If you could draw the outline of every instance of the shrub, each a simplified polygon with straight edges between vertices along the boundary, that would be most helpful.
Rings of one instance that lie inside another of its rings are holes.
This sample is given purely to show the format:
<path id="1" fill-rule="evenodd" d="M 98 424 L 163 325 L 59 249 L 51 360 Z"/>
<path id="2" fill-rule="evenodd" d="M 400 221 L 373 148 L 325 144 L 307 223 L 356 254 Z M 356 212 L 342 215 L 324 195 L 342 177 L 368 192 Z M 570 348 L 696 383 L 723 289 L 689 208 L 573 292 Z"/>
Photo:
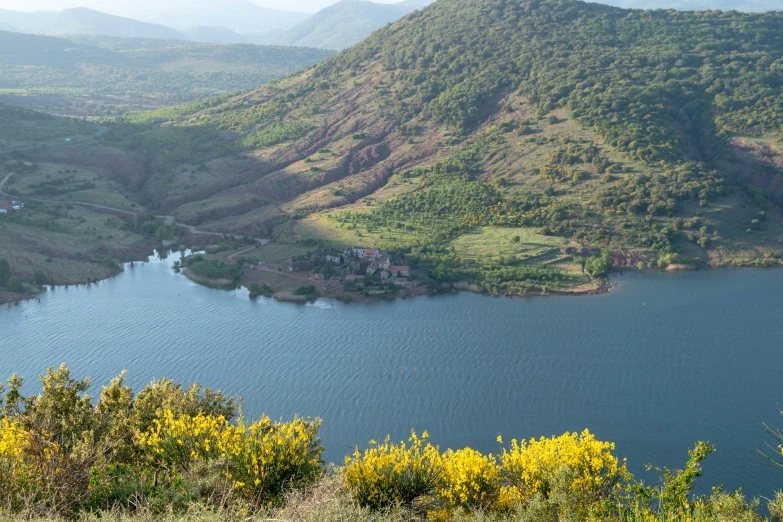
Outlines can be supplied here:
<path id="1" fill-rule="evenodd" d="M 311 285 L 307 285 L 309 286 L 300 286 L 295 289 L 294 292 L 295 295 L 300 295 L 300 296 L 304 295 L 304 296 L 313 294 L 317 291 L 316 290 L 315 286 Z"/>
<path id="2" fill-rule="evenodd" d="M 484 455 L 470 447 L 456 451 L 450 450 L 443 455 L 439 463 L 441 482 L 438 488 L 438 494 L 453 506 L 469 510 L 490 508 L 496 501 L 499 495 L 501 483 L 501 472 L 496 459 L 493 455 Z"/>
<path id="3" fill-rule="evenodd" d="M 400 504 L 409 505 L 417 498 L 434 492 L 438 481 L 436 465 L 440 458 L 439 449 L 426 442 L 428 435 L 426 431 L 419 437 L 413 430 L 407 444 L 403 440 L 398 444 L 391 443 L 389 436 L 381 444 L 370 440 L 370 447 L 361 454 L 357 447 L 352 457 L 346 457 L 343 473 L 346 485 L 353 498 L 362 506 L 374 509 L 380 509 Z"/>
<path id="4" fill-rule="evenodd" d="M 202 414 L 177 416 L 170 410 L 165 410 L 161 419 L 155 419 L 149 430 L 139 436 L 139 444 L 146 449 L 148 459 L 160 468 L 175 474 L 180 470 L 187 469 L 199 462 L 220 461 L 223 474 L 237 493 L 264 504 L 275 504 L 281 501 L 286 488 L 303 487 L 316 481 L 321 476 L 321 462 L 322 448 L 316 434 L 322 421 L 296 418 L 290 423 L 272 422 L 267 416 L 248 426 L 242 418 L 231 425 L 223 416 L 216 417 Z"/>
<path id="5" fill-rule="evenodd" d="M 11 276 L 8 281 L 6 285 L 9 291 L 17 293 L 24 293 L 24 286 L 22 282 L 15 276 Z"/>
<path id="6" fill-rule="evenodd" d="M 27 470 L 23 458 L 23 450 L 27 446 L 29 434 L 18 426 L 17 422 L 5 418 L 0 420 L 0 500 L 8 501 L 27 479 Z"/>
<path id="7" fill-rule="evenodd" d="M 570 476 L 569 489 L 578 496 L 580 504 L 586 506 L 603 498 L 608 498 L 619 484 L 630 478 L 625 463 L 620 464 L 618 460 L 612 453 L 615 448 L 614 443 L 599 441 L 586 429 L 581 434 L 573 433 L 566 433 L 558 437 L 534 439 L 518 441 L 512 440 L 510 449 L 504 450 L 500 458 L 502 464 L 504 476 L 510 486 L 514 488 L 520 498 L 530 498 L 536 495 L 547 498 L 553 489 L 553 482 L 566 471 Z"/>

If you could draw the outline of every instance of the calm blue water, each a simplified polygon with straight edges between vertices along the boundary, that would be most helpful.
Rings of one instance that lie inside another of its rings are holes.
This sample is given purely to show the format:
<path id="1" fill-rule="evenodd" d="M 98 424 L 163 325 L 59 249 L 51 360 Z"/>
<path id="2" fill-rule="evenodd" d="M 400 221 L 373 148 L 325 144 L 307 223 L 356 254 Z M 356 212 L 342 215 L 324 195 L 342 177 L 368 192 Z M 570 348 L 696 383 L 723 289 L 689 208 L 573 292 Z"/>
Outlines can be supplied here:
<path id="1" fill-rule="evenodd" d="M 783 403 L 783 272 L 772 270 L 719 270 L 676 274 L 656 273 L 620 276 L 612 293 L 603 296 L 512 299 L 463 294 L 363 305 L 323 301 L 304 306 L 248 299 L 246 291 L 223 292 L 198 286 L 170 270 L 175 257 L 129 267 L 120 277 L 89 287 L 57 288 L 36 301 L 0 310 L 0 377 L 17 372 L 28 377 L 28 393 L 37 390 L 35 377 L 51 365 L 67 362 L 76 375 L 92 375 L 97 389 L 122 370 L 128 369 L 130 383 L 137 389 L 158 376 L 203 383 L 244 397 L 247 414 L 289 418 L 296 414 L 324 418 L 322 437 L 330 460 L 341 461 L 354 445 L 391 433 L 394 438 L 405 438 L 411 427 L 428 430 L 442 447 L 473 446 L 485 451 L 497 451 L 496 436 L 524 438 L 590 428 L 599 438 L 616 441 L 618 454 L 628 457 L 633 472 L 641 472 L 645 463 L 681 467 L 694 440 L 711 440 L 719 450 L 706 461 L 702 486 L 742 487 L 748 495 L 769 495 L 783 486 L 783 472 L 767 466 L 757 453 L 768 441 L 762 422 L 783 425 L 777 406 Z"/>

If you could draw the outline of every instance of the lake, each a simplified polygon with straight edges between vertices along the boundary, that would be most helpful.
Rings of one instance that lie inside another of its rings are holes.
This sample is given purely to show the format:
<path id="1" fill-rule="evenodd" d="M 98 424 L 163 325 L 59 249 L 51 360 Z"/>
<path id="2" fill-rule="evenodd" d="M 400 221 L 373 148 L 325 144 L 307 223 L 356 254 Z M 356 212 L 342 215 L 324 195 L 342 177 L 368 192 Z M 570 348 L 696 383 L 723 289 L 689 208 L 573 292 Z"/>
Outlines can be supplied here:
<path id="1" fill-rule="evenodd" d="M 65 361 L 77 376 L 92 375 L 95 393 L 124 368 L 136 390 L 154 378 L 167 377 L 187 383 L 196 381 L 244 398 L 246 415 L 290 419 L 294 414 L 323 417 L 322 437 L 329 460 L 340 462 L 355 445 L 390 434 L 396 439 L 406 438 L 412 428 L 428 431 L 443 448 L 471 446 L 484 451 L 498 451 L 496 436 L 502 434 L 506 440 L 590 429 L 601 439 L 617 442 L 617 455 L 628 457 L 631 471 L 641 473 L 645 463 L 681 468 L 694 441 L 710 440 L 718 450 L 706 460 L 700 490 L 723 483 L 730 490 L 741 486 L 746 494 L 770 496 L 783 486 L 783 471 L 767 466 L 757 451 L 770 441 L 761 423 L 783 426 L 778 404 L 783 404 L 783 272 L 776 270 L 707 270 L 698 272 L 629 274 L 614 278 L 614 291 L 598 296 L 509 299 L 463 293 L 363 305 L 321 300 L 308 306 L 279 303 L 269 299 L 249 300 L 246 289 L 227 292 L 198 286 L 170 269 L 177 256 L 137 264 L 116 278 L 87 287 L 56 288 L 43 293 L 40 300 L 0 309 L 0 378 L 16 372 L 27 377 L 27 393 L 37 391 L 36 375 Z"/>

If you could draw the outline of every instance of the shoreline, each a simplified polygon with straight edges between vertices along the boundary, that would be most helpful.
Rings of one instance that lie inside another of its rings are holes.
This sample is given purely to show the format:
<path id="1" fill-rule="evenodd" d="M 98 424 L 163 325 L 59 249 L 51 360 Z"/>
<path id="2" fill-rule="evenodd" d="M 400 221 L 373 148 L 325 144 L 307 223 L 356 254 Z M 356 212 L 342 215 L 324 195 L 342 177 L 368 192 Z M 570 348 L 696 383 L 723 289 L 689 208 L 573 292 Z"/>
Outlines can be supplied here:
<path id="1" fill-rule="evenodd" d="M 369 295 L 365 296 L 358 292 L 349 292 L 341 296 L 327 295 L 323 294 L 323 289 L 319 287 L 314 297 L 303 299 L 278 299 L 277 295 L 286 292 L 276 292 L 271 295 L 259 295 L 259 297 L 271 298 L 280 303 L 304 304 L 322 299 L 351 303 L 368 304 L 379 302 L 423 296 L 431 296 L 464 292 L 496 298 L 575 297 L 609 294 L 615 286 L 611 280 L 612 275 L 621 275 L 631 272 L 645 273 L 652 272 L 675 274 L 680 274 L 703 270 L 734 269 L 754 268 L 759 269 L 783 269 L 783 263 L 776 264 L 760 265 L 745 264 L 739 265 L 718 264 L 694 266 L 688 269 L 648 268 L 642 269 L 621 267 L 611 272 L 608 278 L 594 289 L 580 290 L 571 292 L 562 290 L 532 291 L 525 293 L 497 294 L 469 289 L 476 284 L 466 281 L 452 282 L 450 287 L 432 291 L 423 286 L 404 290 L 395 294 Z M 249 290 L 248 286 L 241 283 L 221 285 L 212 280 L 188 273 L 187 269 L 183 269 L 181 274 L 198 285 L 222 291 L 234 290 L 240 288 Z M 26 295 L 0 291 L 0 306 L 15 306 L 24 302 L 40 298 L 41 291 L 32 295 Z M 122 274 L 125 270 L 125 265 L 138 262 L 145 262 L 158 251 L 154 248 L 152 253 L 144 258 L 122 262 L 122 270 L 108 277 L 88 283 L 75 283 L 59 285 L 45 285 L 43 289 L 73 286 L 87 286 L 109 280 Z"/>

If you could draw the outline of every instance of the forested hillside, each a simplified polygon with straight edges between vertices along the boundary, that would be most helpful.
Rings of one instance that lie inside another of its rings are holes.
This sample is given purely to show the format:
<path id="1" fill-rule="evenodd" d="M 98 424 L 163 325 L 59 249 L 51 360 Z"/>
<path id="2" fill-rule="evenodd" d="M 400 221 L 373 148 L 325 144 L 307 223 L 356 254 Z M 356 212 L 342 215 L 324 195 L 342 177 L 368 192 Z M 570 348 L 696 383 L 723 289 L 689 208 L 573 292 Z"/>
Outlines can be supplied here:
<path id="1" fill-rule="evenodd" d="M 243 45 L 222 46 L 171 40 L 143 39 L 124 39 L 96 36 L 77 36 L 65 39 L 0 31 L 0 100 L 54 112 L 107 115 L 120 113 L 131 108 L 155 108 L 249 89 L 318 62 L 334 53 L 317 49 Z"/>
<path id="2" fill-rule="evenodd" d="M 279 241 L 328 241 L 408 252 L 413 262 L 429 267 L 437 281 L 471 280 L 494 292 L 524 292 L 531 288 L 584 288 L 586 279 L 605 277 L 610 265 L 641 267 L 698 264 L 777 265 L 781 247 L 783 84 L 783 13 L 635 11 L 569 0 L 438 0 L 316 67 L 241 96 L 134 116 L 106 134 L 117 145 L 150 155 L 141 201 L 156 210 L 223 231 L 256 235 L 271 234 Z"/>

